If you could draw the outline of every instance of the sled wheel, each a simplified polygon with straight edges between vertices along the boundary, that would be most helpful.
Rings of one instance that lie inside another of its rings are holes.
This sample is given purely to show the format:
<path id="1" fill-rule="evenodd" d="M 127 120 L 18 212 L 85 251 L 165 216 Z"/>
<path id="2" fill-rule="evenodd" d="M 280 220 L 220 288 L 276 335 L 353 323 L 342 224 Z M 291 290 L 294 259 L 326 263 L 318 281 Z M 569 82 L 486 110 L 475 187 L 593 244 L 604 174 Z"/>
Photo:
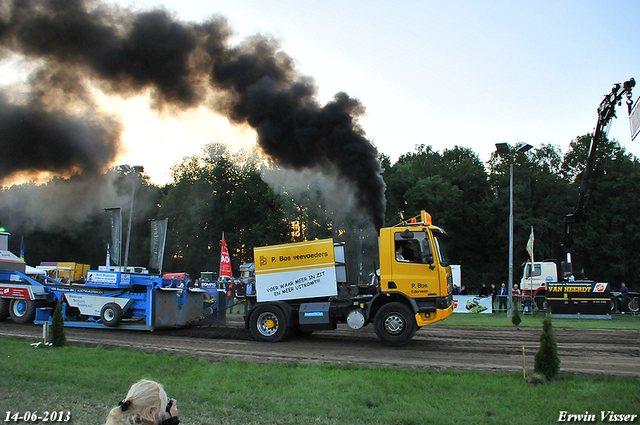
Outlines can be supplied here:
<path id="1" fill-rule="evenodd" d="M 122 308 L 116 303 L 107 303 L 102 307 L 101 312 L 101 319 L 104 324 L 109 327 L 114 327 L 118 325 L 122 319 L 123 315 Z"/>

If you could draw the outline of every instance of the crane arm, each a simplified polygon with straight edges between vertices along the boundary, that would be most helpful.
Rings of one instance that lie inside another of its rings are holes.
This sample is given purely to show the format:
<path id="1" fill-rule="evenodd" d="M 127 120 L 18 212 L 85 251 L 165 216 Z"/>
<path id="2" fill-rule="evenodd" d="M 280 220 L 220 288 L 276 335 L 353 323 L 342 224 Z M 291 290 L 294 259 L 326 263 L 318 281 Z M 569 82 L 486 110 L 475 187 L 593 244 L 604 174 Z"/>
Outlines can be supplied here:
<path id="1" fill-rule="evenodd" d="M 577 201 L 573 212 L 565 216 L 565 233 L 563 246 L 567 256 L 567 261 L 570 265 L 570 255 L 573 245 L 572 226 L 574 222 L 579 222 L 583 217 L 586 201 L 588 184 L 595 162 L 598 145 L 608 133 L 612 118 L 616 118 L 615 109 L 616 105 L 619 105 L 623 96 L 625 96 L 629 114 L 631 113 L 633 103 L 631 99 L 632 93 L 632 89 L 635 85 L 635 80 L 632 78 L 621 85 L 620 83 L 615 84 L 610 94 L 606 95 L 600 104 L 598 110 L 598 121 L 591 142 L 588 158 L 583 172 Z"/>

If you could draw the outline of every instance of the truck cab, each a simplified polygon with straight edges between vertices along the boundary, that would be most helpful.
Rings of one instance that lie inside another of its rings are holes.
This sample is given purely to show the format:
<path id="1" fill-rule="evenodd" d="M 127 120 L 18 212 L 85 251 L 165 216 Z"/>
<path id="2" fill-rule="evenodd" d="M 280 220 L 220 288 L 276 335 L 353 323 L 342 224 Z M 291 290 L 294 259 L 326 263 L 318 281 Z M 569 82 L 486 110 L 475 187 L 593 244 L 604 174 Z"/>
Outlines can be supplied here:
<path id="1" fill-rule="evenodd" d="M 546 261 L 542 262 L 533 262 L 535 263 L 528 262 L 524 264 L 523 273 L 520 283 L 520 288 L 524 291 L 530 291 L 532 294 L 541 289 L 544 290 L 546 282 L 557 282 L 557 267 L 555 263 L 550 261 Z"/>
<path id="2" fill-rule="evenodd" d="M 545 300 L 547 283 L 554 282 L 558 282 L 558 275 L 556 262 L 550 261 L 545 261 L 532 263 L 529 261 L 523 264 L 523 273 L 520 282 L 520 289 L 522 290 L 523 296 L 528 297 L 533 301 L 539 310 L 545 309 Z"/>
<path id="3" fill-rule="evenodd" d="M 387 228 L 380 229 L 380 288 L 382 295 L 400 297 L 403 302 L 408 302 L 416 314 L 417 326 L 424 326 L 446 318 L 451 314 L 453 283 L 451 268 L 448 263 L 441 238 L 446 237 L 445 232 L 438 227 L 432 225 L 430 216 L 426 215 L 420 224 Z"/>

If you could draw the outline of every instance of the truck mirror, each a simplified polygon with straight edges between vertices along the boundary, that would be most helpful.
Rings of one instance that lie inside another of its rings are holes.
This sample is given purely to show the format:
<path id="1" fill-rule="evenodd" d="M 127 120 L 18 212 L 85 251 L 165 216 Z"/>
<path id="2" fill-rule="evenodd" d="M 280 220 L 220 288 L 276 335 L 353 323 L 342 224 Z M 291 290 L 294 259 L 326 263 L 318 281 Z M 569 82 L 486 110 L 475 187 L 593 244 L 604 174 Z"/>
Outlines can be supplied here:
<path id="1" fill-rule="evenodd" d="M 433 264 L 434 261 L 433 254 L 428 253 L 423 256 L 423 262 L 429 264 Z"/>

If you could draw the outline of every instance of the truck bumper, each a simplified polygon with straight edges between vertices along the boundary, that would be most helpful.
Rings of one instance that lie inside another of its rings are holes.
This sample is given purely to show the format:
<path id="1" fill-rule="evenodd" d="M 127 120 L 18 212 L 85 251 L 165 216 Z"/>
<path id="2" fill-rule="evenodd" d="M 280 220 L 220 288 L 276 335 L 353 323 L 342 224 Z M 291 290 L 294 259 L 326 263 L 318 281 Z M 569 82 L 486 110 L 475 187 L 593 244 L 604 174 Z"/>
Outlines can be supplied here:
<path id="1" fill-rule="evenodd" d="M 444 319 L 448 317 L 452 314 L 453 310 L 453 305 L 451 305 L 445 309 L 438 309 L 434 312 L 424 313 L 418 313 L 414 316 L 419 327 L 428 325 Z"/>

